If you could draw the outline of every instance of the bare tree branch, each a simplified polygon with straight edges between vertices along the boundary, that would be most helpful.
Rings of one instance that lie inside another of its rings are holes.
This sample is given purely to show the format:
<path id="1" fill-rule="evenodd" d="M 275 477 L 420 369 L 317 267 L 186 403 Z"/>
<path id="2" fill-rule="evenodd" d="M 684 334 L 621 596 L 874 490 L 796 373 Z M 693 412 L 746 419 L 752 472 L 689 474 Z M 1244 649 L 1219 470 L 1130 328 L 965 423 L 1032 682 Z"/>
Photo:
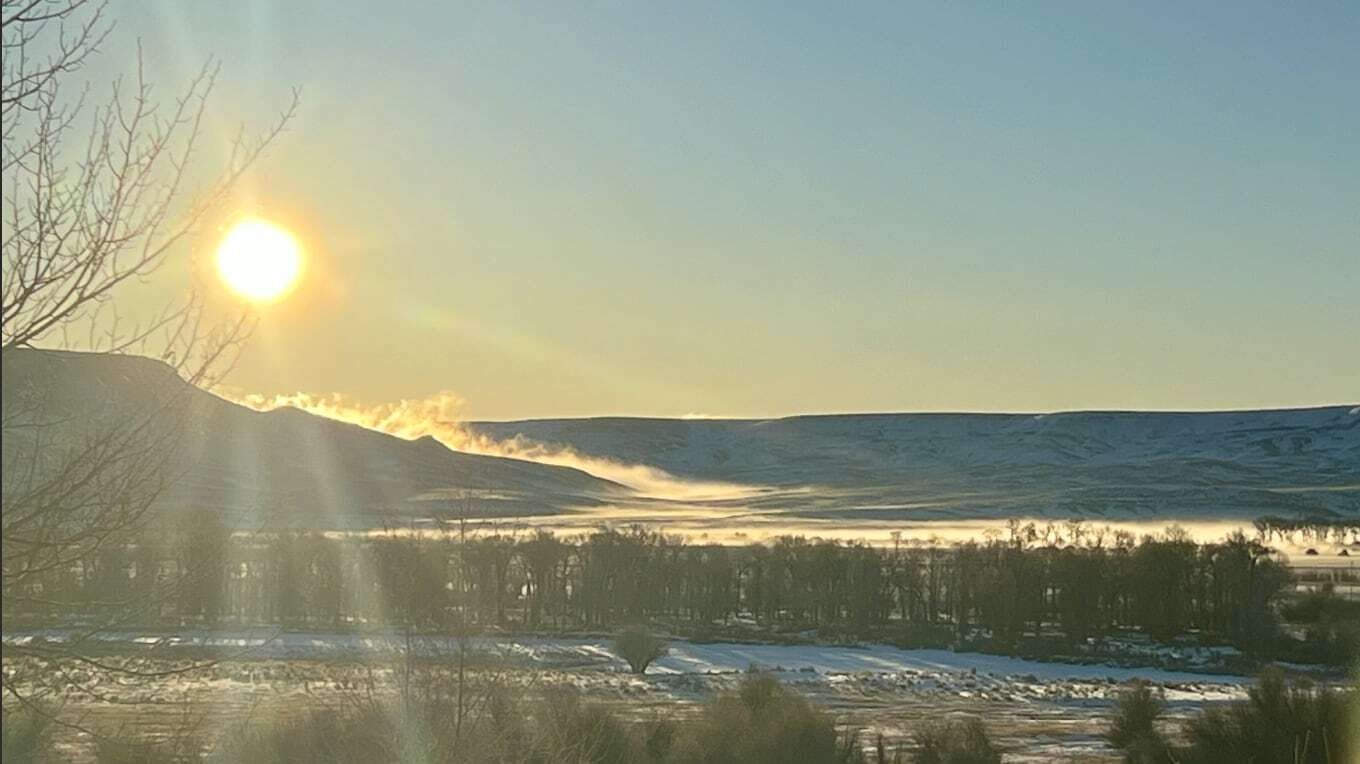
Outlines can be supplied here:
<path id="1" fill-rule="evenodd" d="M 197 166 L 204 117 L 221 65 L 209 58 L 180 95 L 159 103 L 146 75 L 139 45 L 132 76 L 112 82 L 106 98 L 99 102 L 84 85 L 70 81 L 94 57 L 113 29 L 104 0 L 0 0 L 0 121 L 4 141 L 0 153 L 0 361 L 4 366 L 0 508 L 4 549 L 0 559 L 4 614 L 64 608 L 88 620 L 64 643 L 17 647 L 55 677 L 73 665 L 147 680 L 162 675 L 81 652 L 101 631 L 136 620 L 175 593 L 185 576 L 163 580 L 157 571 L 142 571 L 136 597 L 109 600 L 94 593 L 57 597 L 47 589 L 54 575 L 98 565 L 101 553 L 126 547 L 144 527 L 163 493 L 188 466 L 177 452 L 199 386 L 212 384 L 229 368 L 254 325 L 248 312 L 225 320 L 210 317 L 203 299 L 192 293 L 130 324 L 119 307 L 123 287 L 148 278 L 193 237 L 262 153 L 286 129 L 298 105 L 298 92 L 274 122 L 258 135 L 238 134 L 216 179 L 190 189 L 191 169 Z M 131 400 L 72 391 L 55 376 L 15 374 L 35 362 L 31 347 L 148 355 L 166 365 L 141 364 L 140 397 Z M 6 672 L 3 689 L 17 699 L 22 678 Z"/>

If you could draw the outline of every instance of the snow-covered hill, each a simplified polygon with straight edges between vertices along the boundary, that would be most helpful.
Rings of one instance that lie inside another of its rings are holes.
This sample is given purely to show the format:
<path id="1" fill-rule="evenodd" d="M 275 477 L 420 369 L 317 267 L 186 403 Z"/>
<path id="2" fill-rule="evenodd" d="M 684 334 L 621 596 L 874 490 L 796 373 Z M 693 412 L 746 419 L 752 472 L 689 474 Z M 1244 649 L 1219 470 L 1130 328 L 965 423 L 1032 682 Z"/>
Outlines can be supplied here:
<path id="1" fill-rule="evenodd" d="M 521 518 L 572 515 L 565 527 L 584 528 L 602 522 L 656 521 L 675 529 L 682 520 L 707 533 L 754 521 L 777 531 L 794 521 L 823 525 L 817 531 L 883 528 L 902 521 L 991 520 L 1016 516 L 1162 522 L 1204 520 L 1248 521 L 1263 515 L 1313 515 L 1360 520 L 1360 407 L 1205 413 L 1082 412 L 1041 415 L 967 414 L 891 414 L 804 416 L 766 420 L 698 420 L 614 418 L 465 423 L 458 428 L 464 442 L 482 453 L 459 452 L 430 437 L 409 440 L 293 409 L 258 412 L 191 387 L 160 362 L 130 357 L 15 349 L 3 357 L 6 482 L 33 449 L 35 433 L 64 433 L 75 442 L 102 422 L 174 406 L 173 479 L 160 497 L 164 506 L 209 508 L 237 515 L 247 524 L 280 523 L 337 528 L 365 527 L 464 511 L 463 497 L 476 515 Z M 57 427 L 25 428 L 24 419 L 57 423 Z"/>
<path id="2" fill-rule="evenodd" d="M 577 419 L 474 423 L 469 429 L 496 439 L 518 437 L 564 446 L 589 457 L 649 465 L 686 479 L 812 490 L 777 490 L 752 505 L 784 508 L 803 515 L 892 519 L 906 517 L 994 517 L 1010 515 L 1099 516 L 1110 518 L 1252 518 L 1266 514 L 1312 513 L 1360 518 L 1360 407 L 1343 406 L 1307 409 L 1198 413 L 1080 412 L 1039 415 L 999 414 L 887 414 L 804 416 L 767 420 Z"/>

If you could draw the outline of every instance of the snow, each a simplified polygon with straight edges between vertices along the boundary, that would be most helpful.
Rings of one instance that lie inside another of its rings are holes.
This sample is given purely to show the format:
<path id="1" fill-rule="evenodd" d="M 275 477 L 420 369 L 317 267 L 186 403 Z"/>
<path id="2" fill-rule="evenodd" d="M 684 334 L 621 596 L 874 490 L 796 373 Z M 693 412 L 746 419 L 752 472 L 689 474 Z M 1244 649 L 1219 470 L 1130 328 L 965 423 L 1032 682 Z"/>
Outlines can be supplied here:
<path id="1" fill-rule="evenodd" d="M 680 481 L 734 484 L 752 489 L 732 496 L 678 497 L 648 505 L 622 501 L 611 514 L 615 521 L 669 522 L 670 515 L 708 509 L 707 517 L 721 533 L 721 519 L 740 509 L 770 519 L 833 519 L 841 530 L 881 523 L 1015 517 L 1086 518 L 1095 523 L 1110 521 L 1232 520 L 1247 525 L 1259 515 L 1320 512 L 1360 518 L 1360 428 L 1354 427 L 1354 408 L 1338 406 L 1308 409 L 1216 412 L 1069 412 L 1037 415 L 983 414 L 887 414 L 804 416 L 767 420 L 692 420 L 613 418 L 468 423 L 468 429 L 488 439 L 539 443 L 590 458 L 660 470 Z"/>
<path id="2" fill-rule="evenodd" d="M 667 655 L 654 662 L 647 673 L 651 681 L 685 686 L 685 678 L 732 676 L 754 669 L 774 672 L 796 683 L 824 685 L 853 692 L 938 692 L 967 698 L 1006 699 L 1107 698 L 1125 682 L 1140 678 L 1166 688 L 1168 700 L 1240 697 L 1250 678 L 1167 670 L 1043 662 L 995 655 L 932 649 L 907 650 L 885 645 L 853 646 L 673 642 Z M 101 640 L 160 650 L 177 647 L 209 647 L 235 651 L 248 659 L 328 659 L 377 655 L 398 655 L 406 649 L 406 637 L 396 633 L 361 635 L 296 632 L 218 632 L 196 631 L 170 635 L 112 633 L 100 635 Z M 627 667 L 605 639 L 477 637 L 469 641 L 469 648 L 477 654 L 495 656 L 514 666 L 598 676 L 626 674 Z M 412 650 L 425 655 L 455 655 L 460 645 L 452 637 L 412 637 Z M 61 641 L 67 636 L 58 630 L 5 634 L 4 644 L 23 645 L 38 639 Z"/>
<path id="3" fill-rule="evenodd" d="M 1151 464 L 1163 460 L 1282 465 L 1297 456 L 1354 468 L 1360 437 L 1344 414 L 1345 407 L 1215 412 L 1065 412 L 1036 415 L 988 414 L 884 414 L 801 416 L 767 420 L 691 420 L 620 418 L 570 419 L 467 423 L 469 428 L 495 438 L 520 436 L 543 443 L 568 445 L 583 454 L 656 467 L 683 478 L 718 480 L 731 479 L 758 485 L 834 485 L 860 481 L 864 473 L 846 473 L 847 466 L 892 472 L 905 467 L 915 473 L 997 466 L 1013 468 L 1035 466 Z M 1301 437 L 1309 441 L 1294 450 L 1294 439 Z"/>
<path id="4" fill-rule="evenodd" d="M 443 409 L 418 406 L 394 419 L 335 406 L 319 409 L 351 423 L 286 408 L 262 413 L 192 389 L 176 456 L 183 458 L 181 477 L 160 496 L 163 506 L 217 509 L 243 529 L 282 523 L 325 530 L 371 531 L 393 520 L 413 526 L 468 509 L 480 517 L 581 530 L 605 523 L 647 523 L 692 537 L 759 538 L 783 532 L 884 536 L 903 523 L 1085 518 L 1092 523 L 1228 520 L 1245 526 L 1262 515 L 1360 518 L 1360 433 L 1354 404 L 1304 409 L 1213 412 L 1066 412 L 1043 414 L 887 414 L 804 416 L 760 420 L 607 418 L 455 423 L 427 420 Z M 45 410 L 78 427 L 99 411 L 138 410 L 184 384 L 168 367 L 148 359 L 25 349 L 5 359 L 5 381 L 51 392 Z M 6 438 L 5 456 L 20 458 L 29 440 Z"/>
<path id="5" fill-rule="evenodd" d="M 675 673 L 737 671 L 753 666 L 763 669 L 781 668 L 785 671 L 811 670 L 824 674 L 847 673 L 916 673 L 927 675 L 962 673 L 998 676 L 1032 676 L 1042 680 L 1075 679 L 1123 682 L 1139 677 L 1161 683 L 1210 682 L 1233 684 L 1243 681 L 1240 677 L 1204 675 L 1155 669 L 1130 669 L 1105 666 L 1050 663 L 978 653 L 967 653 L 928 649 L 907 650 L 881 645 L 859 647 L 708 644 L 681 643 L 672 646 L 671 653 L 654 664 L 657 670 Z"/>
<path id="6" fill-rule="evenodd" d="M 687 714 L 718 693 L 733 690 L 751 668 L 773 672 L 785 683 L 834 714 L 838 724 L 870 740 L 882 732 L 891 745 L 908 738 L 926 719 L 982 715 L 1009 761 L 1047 761 L 1057 757 L 1114 755 L 1100 738 L 1116 696 L 1130 679 L 1141 678 L 1153 683 L 1166 699 L 1169 723 L 1187 719 L 1206 705 L 1244 698 L 1250 678 L 1157 669 L 1050 663 L 1002 656 L 934 650 L 904 650 L 889 646 L 767 645 L 678 641 L 641 676 L 631 674 L 604 638 L 484 637 L 468 641 L 482 667 L 487 657 L 499 656 L 505 663 L 492 662 L 496 681 L 534 693 L 570 687 L 630 718 L 649 719 L 658 714 Z M 182 666 L 189 655 L 168 646 L 219 647 L 228 658 L 196 671 L 171 678 L 166 685 L 116 686 L 95 694 L 82 690 L 64 696 L 72 713 L 102 713 L 109 724 L 129 723 L 128 712 L 139 703 L 211 708 L 219 728 L 259 714 L 284 713 L 291 708 L 352 698 L 355 692 L 393 693 L 400 682 L 399 658 L 408 643 L 403 635 L 201 630 L 169 634 L 129 632 L 103 636 L 171 666 Z M 459 642 L 449 637 L 415 637 L 413 650 L 454 660 Z M 4 645 L 68 639 L 71 633 L 53 630 L 5 633 Z M 158 719 L 163 706 L 151 704 L 152 719 Z M 398 660 L 366 660 L 371 656 Z"/>

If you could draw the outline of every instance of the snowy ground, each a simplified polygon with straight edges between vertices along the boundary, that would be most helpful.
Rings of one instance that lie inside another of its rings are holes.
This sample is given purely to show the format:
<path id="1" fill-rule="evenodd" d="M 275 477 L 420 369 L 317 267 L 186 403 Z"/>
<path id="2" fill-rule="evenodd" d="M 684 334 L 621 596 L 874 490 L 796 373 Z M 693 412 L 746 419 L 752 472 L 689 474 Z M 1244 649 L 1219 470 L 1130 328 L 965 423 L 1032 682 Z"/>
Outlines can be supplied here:
<path id="1" fill-rule="evenodd" d="M 700 701 L 736 685 L 749 668 L 771 671 L 833 712 L 841 724 L 871 739 L 881 733 L 891 742 L 906 739 L 925 721 L 952 715 L 979 715 L 1015 760 L 1049 760 L 1056 755 L 1100 760 L 1113 754 L 1100 740 L 1112 700 L 1123 684 L 1139 677 L 1163 689 L 1173 719 L 1183 719 L 1208 704 L 1244 697 L 1249 678 L 1159 670 L 1048 663 L 981 654 L 871 646 L 700 644 L 680 641 L 642 677 L 630 675 L 604 639 L 482 638 L 470 641 L 472 653 L 517 686 L 535 691 L 562 686 L 574 687 L 623 714 L 638 717 L 692 714 Z M 147 725 L 163 725 L 182 707 L 210 707 L 212 724 L 222 725 L 252 713 L 282 713 L 366 686 L 391 689 L 396 679 L 389 660 L 402 655 L 408 642 L 398 635 L 372 636 L 312 633 L 188 632 L 172 636 L 129 633 L 108 636 L 124 648 L 174 662 L 183 647 L 221 647 L 233 658 L 154 690 L 133 690 L 116 686 L 68 697 L 71 707 L 93 717 L 126 722 L 130 713 Z M 415 638 L 412 649 L 427 656 L 455 656 L 458 642 L 448 638 Z M 5 644 L 20 644 L 38 638 L 62 640 L 58 631 L 6 634 Z M 162 711 L 147 715 L 147 704 Z"/>
<path id="2" fill-rule="evenodd" d="M 1112 684 L 1139 678 L 1173 687 L 1183 685 L 1236 687 L 1246 681 L 1243 677 L 1139 668 L 1042 662 L 987 654 L 931 649 L 906 650 L 886 645 L 853 646 L 704 643 L 672 641 L 668 655 L 652 664 L 649 674 L 718 674 L 756 670 L 823 675 L 967 676 L 970 684 L 979 676 L 1008 681 L 1021 676 L 1031 683 L 1068 682 Z M 359 634 L 258 630 L 240 631 L 185 631 L 175 634 L 109 632 L 98 635 L 102 643 L 141 648 L 163 654 L 176 648 L 215 648 L 255 660 L 270 659 L 326 660 L 403 654 L 408 648 L 427 656 L 451 655 L 460 648 L 457 638 L 442 636 L 415 636 L 409 639 L 400 634 Z M 471 650 L 483 657 L 492 656 L 515 667 L 610 672 L 625 671 L 627 665 L 613 653 L 608 640 L 534 637 L 477 637 L 468 641 Z M 68 638 L 61 630 L 36 630 L 4 635 L 4 644 L 21 645 L 43 640 L 60 642 Z"/>

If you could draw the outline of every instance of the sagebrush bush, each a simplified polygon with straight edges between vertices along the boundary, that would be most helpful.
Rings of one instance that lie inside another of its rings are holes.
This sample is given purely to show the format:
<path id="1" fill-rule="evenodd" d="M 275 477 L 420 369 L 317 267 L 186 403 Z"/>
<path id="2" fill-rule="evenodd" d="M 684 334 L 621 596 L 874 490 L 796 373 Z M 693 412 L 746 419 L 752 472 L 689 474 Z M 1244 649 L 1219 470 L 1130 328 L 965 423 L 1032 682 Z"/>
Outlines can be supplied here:
<path id="1" fill-rule="evenodd" d="M 562 762 L 566 764 L 627 764 L 643 761 L 645 756 L 640 739 L 629 726 L 600 706 L 584 703 L 575 691 L 566 691 L 552 694 L 544 703 L 527 761 L 535 762 Z"/>
<path id="2" fill-rule="evenodd" d="M 643 735 L 643 746 L 649 760 L 658 762 L 665 761 L 668 757 L 674 745 L 678 732 L 678 726 L 670 720 L 658 719 L 645 725 Z"/>
<path id="3" fill-rule="evenodd" d="M 922 729 L 914 736 L 919 747 L 912 760 L 918 764 L 998 764 L 1001 760 L 1000 754 L 993 745 L 981 721 L 975 717 L 966 719 L 938 722 Z"/>
<path id="4" fill-rule="evenodd" d="M 255 725 L 226 735 L 211 760 L 225 764 L 281 764 L 288 763 L 383 764 L 387 762 L 498 762 L 504 764 L 624 764 L 662 759 L 648 756 L 646 742 L 638 731 L 597 705 L 585 703 L 574 690 L 557 691 L 538 703 L 527 702 L 500 686 L 474 699 L 462 725 L 456 723 L 456 708 L 445 702 L 398 702 L 386 707 L 370 700 L 321 710 L 290 720 Z"/>
<path id="5" fill-rule="evenodd" d="M 1357 754 L 1357 727 L 1360 723 L 1360 690 L 1339 691 L 1313 688 L 1305 683 L 1288 684 L 1280 670 L 1272 668 L 1263 673 L 1255 687 L 1250 689 L 1247 699 L 1222 708 L 1210 709 L 1187 723 L 1186 734 L 1189 745 L 1175 754 L 1176 761 L 1186 764 L 1224 764 L 1243 761 L 1286 762 L 1293 764 L 1338 764 Z"/>
<path id="6" fill-rule="evenodd" d="M 666 641 L 655 635 L 647 628 L 642 626 L 636 626 L 625 629 L 616 637 L 614 645 L 617 653 L 627 662 L 634 673 L 642 674 L 653 661 L 665 655 L 668 650 Z"/>
<path id="7" fill-rule="evenodd" d="M 297 718 L 261 724 L 249 724 L 228 733 L 210 759 L 223 764 L 288 764 L 292 762 L 333 762 L 337 764 L 396 761 L 398 730 L 391 717 L 375 706 L 349 709 L 331 708 L 313 710 Z"/>
<path id="8" fill-rule="evenodd" d="M 6 763 L 28 764 L 45 760 L 51 749 L 51 731 L 50 716 L 46 713 L 39 713 L 29 708 L 5 708 L 0 718 L 0 761 Z"/>
<path id="9" fill-rule="evenodd" d="M 1126 761 L 1132 764 L 1158 764 L 1171 761 L 1170 754 L 1165 739 L 1155 725 L 1164 710 L 1162 699 L 1146 681 L 1136 680 L 1132 686 L 1119 695 L 1110 728 L 1106 735 L 1108 741 L 1114 748 L 1124 751 Z"/>
<path id="10" fill-rule="evenodd" d="M 707 706 L 698 720 L 685 725 L 672 757 L 677 762 L 776 764 L 784 762 L 805 762 L 809 764 L 859 762 L 861 758 L 852 738 L 839 738 L 830 716 L 815 707 L 799 694 L 785 687 L 769 675 L 755 675 L 746 679 L 735 692 L 723 694 Z"/>

